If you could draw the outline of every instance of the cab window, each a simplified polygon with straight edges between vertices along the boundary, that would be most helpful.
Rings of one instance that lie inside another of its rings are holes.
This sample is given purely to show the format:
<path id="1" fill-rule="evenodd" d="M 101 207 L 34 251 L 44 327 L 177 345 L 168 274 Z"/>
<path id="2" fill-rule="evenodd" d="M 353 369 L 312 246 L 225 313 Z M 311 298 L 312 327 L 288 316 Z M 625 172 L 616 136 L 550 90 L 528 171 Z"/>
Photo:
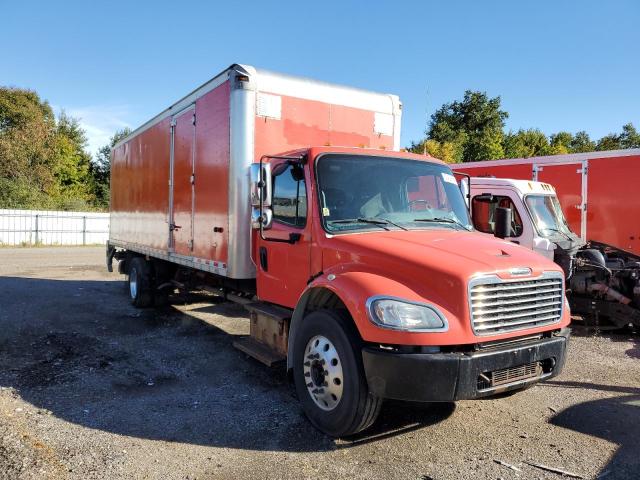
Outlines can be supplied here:
<path id="1" fill-rule="evenodd" d="M 303 169 L 297 165 L 287 165 L 280 169 L 278 168 L 276 173 L 273 178 L 273 197 L 272 202 L 273 220 L 288 225 L 296 227 L 302 227 L 306 226 L 307 207 L 306 190 Z"/>
<path id="2" fill-rule="evenodd" d="M 497 196 L 493 195 L 490 201 L 484 199 L 480 200 L 477 196 L 473 198 L 472 203 L 473 219 L 474 227 L 478 230 L 485 233 L 494 234 L 495 230 L 495 212 L 497 207 L 507 208 L 511 209 L 511 226 L 514 237 L 519 237 L 523 231 L 523 226 L 521 218 L 516 207 L 510 197 L 506 196 Z"/>

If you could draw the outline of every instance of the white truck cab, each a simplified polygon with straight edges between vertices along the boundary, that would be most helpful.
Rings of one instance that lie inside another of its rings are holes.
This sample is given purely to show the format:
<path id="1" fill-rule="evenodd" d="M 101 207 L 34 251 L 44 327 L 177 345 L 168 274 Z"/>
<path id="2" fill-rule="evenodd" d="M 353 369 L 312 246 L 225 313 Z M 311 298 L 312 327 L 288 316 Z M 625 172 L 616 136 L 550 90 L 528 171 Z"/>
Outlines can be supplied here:
<path id="1" fill-rule="evenodd" d="M 472 177 L 470 183 L 470 207 L 475 228 L 484 233 L 495 234 L 495 212 L 498 207 L 509 208 L 511 212 L 511 234 L 505 239 L 521 245 L 553 260 L 558 237 L 575 240 L 576 236 L 570 229 L 564 216 L 553 186 L 543 182 L 485 177 Z"/>

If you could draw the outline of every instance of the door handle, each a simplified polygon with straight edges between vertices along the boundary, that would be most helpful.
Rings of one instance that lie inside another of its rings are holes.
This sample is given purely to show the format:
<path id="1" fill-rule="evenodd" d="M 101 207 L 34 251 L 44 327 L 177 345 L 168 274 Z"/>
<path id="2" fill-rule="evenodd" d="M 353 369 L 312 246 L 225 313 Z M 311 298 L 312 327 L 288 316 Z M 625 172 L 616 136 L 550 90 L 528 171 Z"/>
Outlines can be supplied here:
<path id="1" fill-rule="evenodd" d="M 182 228 L 181 226 L 173 224 L 170 224 L 170 231 L 178 230 Z"/>

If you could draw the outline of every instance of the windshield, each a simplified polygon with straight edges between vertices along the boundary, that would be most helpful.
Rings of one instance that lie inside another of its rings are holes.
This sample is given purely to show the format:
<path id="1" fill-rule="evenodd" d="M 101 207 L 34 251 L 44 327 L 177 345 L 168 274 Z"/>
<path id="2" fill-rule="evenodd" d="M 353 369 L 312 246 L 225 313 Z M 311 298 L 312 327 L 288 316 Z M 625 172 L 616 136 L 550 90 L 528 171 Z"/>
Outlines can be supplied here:
<path id="1" fill-rule="evenodd" d="M 559 234 L 567 235 L 572 233 L 566 221 L 557 197 L 549 195 L 528 195 L 525 200 L 537 230 L 540 235 L 545 237 L 549 237 Z"/>
<path id="2" fill-rule="evenodd" d="M 371 229 L 399 230 L 432 228 L 471 229 L 467 208 L 455 178 L 448 167 L 423 161 L 395 158 L 358 155 L 325 155 L 319 159 L 317 167 L 320 207 L 324 225 L 328 232 L 337 232 Z"/>

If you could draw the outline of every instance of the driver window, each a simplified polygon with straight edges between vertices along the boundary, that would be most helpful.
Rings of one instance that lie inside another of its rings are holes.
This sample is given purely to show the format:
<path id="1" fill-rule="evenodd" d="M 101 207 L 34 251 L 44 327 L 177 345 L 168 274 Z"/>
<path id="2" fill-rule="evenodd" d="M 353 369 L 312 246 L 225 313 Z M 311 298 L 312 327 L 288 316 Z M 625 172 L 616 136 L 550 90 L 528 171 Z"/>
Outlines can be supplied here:
<path id="1" fill-rule="evenodd" d="M 510 208 L 512 213 L 511 224 L 513 233 L 513 237 L 518 237 L 522 235 L 523 229 L 522 221 L 517 209 L 509 196 L 493 196 L 492 201 L 480 201 L 477 196 L 472 199 L 473 222 L 476 229 L 484 233 L 494 234 L 495 230 L 495 211 L 497 207 Z"/>
<path id="2" fill-rule="evenodd" d="M 273 197 L 272 202 L 273 220 L 288 225 L 296 227 L 304 227 L 306 223 L 307 210 L 306 191 L 302 169 L 298 166 L 289 165 L 273 177 Z"/>

